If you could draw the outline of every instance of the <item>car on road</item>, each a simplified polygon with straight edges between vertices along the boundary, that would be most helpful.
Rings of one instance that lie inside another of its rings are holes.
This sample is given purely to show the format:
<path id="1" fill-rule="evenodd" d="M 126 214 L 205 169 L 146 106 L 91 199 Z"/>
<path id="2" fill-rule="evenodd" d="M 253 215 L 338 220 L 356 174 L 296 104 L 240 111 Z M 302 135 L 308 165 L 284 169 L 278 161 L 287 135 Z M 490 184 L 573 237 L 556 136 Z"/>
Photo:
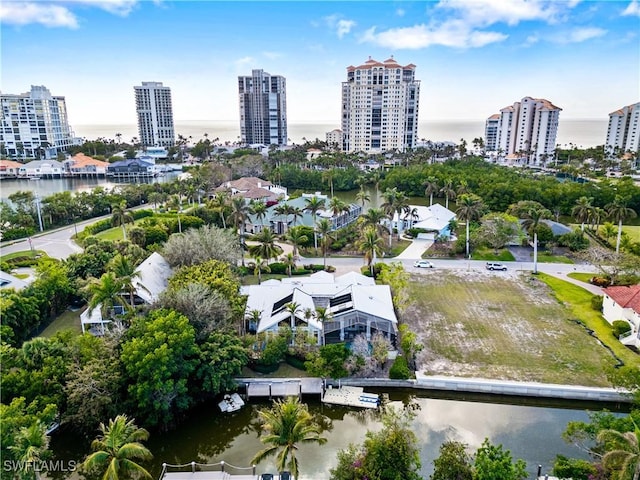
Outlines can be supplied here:
<path id="1" fill-rule="evenodd" d="M 434 266 L 430 261 L 424 260 L 416 260 L 418 261 L 414 262 L 414 267 L 421 268 L 434 268 Z"/>
<path id="2" fill-rule="evenodd" d="M 486 269 L 493 271 L 496 270 L 502 271 L 506 271 L 507 267 L 504 265 L 500 263 L 494 262 L 487 262 L 486 265 Z"/>

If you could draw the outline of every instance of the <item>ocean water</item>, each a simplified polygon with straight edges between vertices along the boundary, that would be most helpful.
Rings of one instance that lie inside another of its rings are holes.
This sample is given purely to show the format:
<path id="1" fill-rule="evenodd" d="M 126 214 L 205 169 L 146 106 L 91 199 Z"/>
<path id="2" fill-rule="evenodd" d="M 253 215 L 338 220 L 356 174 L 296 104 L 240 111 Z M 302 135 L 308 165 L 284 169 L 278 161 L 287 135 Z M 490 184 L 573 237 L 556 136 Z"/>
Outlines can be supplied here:
<path id="1" fill-rule="evenodd" d="M 451 141 L 458 144 L 463 137 L 470 146 L 475 137 L 484 137 L 485 120 L 444 120 L 419 122 L 418 138 L 434 141 Z M 606 138 L 608 119 L 561 119 L 556 143 L 562 146 L 573 144 L 579 147 L 586 148 L 604 144 Z M 192 120 L 190 121 L 177 121 L 175 125 L 176 133 L 191 139 L 193 143 L 205 138 L 203 134 L 207 133 L 210 140 L 218 138 L 220 142 L 234 142 L 240 140 L 240 128 L 238 122 L 213 120 Z M 122 142 L 130 142 L 132 138 L 138 136 L 137 126 L 133 124 L 105 124 L 73 125 L 76 136 L 91 140 L 101 137 L 114 140 L 116 133 L 122 134 Z M 320 139 L 324 141 L 326 132 L 340 127 L 339 123 L 288 123 L 290 143 L 302 144 L 306 140 Z"/>

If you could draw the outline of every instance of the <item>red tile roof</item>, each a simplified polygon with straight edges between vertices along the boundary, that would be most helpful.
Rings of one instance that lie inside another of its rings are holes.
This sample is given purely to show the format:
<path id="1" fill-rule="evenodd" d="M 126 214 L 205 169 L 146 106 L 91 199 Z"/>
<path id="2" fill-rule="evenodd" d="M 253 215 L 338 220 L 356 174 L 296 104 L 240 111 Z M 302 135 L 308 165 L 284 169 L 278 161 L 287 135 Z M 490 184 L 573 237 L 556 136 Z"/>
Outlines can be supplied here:
<path id="1" fill-rule="evenodd" d="M 623 308 L 632 308 L 635 312 L 640 313 L 640 285 L 634 285 L 632 286 L 613 286 L 603 289 L 603 292 Z"/>

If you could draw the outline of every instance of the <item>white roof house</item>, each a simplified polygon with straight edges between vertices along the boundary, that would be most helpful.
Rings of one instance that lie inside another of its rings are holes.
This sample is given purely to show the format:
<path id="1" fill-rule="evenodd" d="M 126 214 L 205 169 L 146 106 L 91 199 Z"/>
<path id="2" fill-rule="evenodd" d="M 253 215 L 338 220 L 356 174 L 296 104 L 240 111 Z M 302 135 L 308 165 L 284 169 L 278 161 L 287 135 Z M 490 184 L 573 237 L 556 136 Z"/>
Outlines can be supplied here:
<path id="1" fill-rule="evenodd" d="M 271 280 L 262 284 L 241 287 L 241 293 L 248 296 L 246 312 L 260 311 L 260 319 L 256 329 L 257 333 L 268 332 L 276 334 L 281 326 L 288 325 L 295 329 L 300 327 L 304 328 L 318 339 L 318 343 L 334 343 L 352 340 L 358 333 L 363 333 L 370 339 L 375 330 L 394 340 L 397 333 L 397 320 L 392 301 L 391 291 L 388 285 L 376 285 L 373 279 L 354 272 L 336 278 L 330 273 L 320 271 L 308 277 L 284 278 L 280 281 Z M 326 308 L 331 318 L 323 323 L 316 318 L 315 312 L 318 307 Z M 292 303 L 298 304 L 293 321 L 286 305 Z"/>
<path id="2" fill-rule="evenodd" d="M 4 271 L 0 271 L 0 289 L 7 289 L 12 288 L 18 291 L 28 286 L 28 282 L 20 279 Z"/>
<path id="3" fill-rule="evenodd" d="M 401 214 L 399 218 L 395 212 L 392 222 L 392 227 L 402 231 L 409 228 L 421 228 L 439 234 L 448 234 L 450 221 L 456 217 L 455 213 L 440 204 L 435 203 L 430 206 L 422 206 L 410 205 L 409 210 L 410 214 Z"/>
<path id="4" fill-rule="evenodd" d="M 22 177 L 38 177 L 42 176 L 49 177 L 61 177 L 65 168 L 62 163 L 56 160 L 35 160 L 25 164 L 18 169 L 18 175 Z"/>

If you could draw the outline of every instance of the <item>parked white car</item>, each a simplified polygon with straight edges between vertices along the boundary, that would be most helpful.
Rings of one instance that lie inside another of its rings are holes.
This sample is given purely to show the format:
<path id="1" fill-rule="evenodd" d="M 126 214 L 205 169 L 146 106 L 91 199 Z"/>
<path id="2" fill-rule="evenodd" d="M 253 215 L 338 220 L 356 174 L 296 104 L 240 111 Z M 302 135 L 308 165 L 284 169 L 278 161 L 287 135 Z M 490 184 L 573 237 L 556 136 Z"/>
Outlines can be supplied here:
<path id="1" fill-rule="evenodd" d="M 416 260 L 418 261 L 414 262 L 414 267 L 421 268 L 434 268 L 434 265 L 430 262 L 426 260 Z"/>
<path id="2" fill-rule="evenodd" d="M 486 269 L 493 271 L 495 270 L 506 271 L 507 267 L 504 265 L 500 263 L 494 262 L 487 262 L 486 265 Z"/>

